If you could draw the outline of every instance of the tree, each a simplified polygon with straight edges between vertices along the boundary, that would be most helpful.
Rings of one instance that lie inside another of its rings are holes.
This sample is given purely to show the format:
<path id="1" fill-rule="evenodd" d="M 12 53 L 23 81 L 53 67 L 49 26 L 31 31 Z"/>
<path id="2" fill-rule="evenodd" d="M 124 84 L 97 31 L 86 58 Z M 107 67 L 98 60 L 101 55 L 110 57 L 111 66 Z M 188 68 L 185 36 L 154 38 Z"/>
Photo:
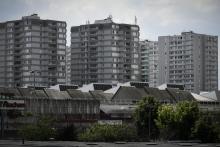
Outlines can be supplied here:
<path id="1" fill-rule="evenodd" d="M 176 107 L 176 115 L 178 123 L 178 138 L 181 139 L 187 140 L 188 139 L 192 136 L 192 130 L 195 125 L 195 123 L 199 118 L 199 110 L 197 102 L 193 101 L 181 101 L 183 102 L 179 102 Z"/>
<path id="2" fill-rule="evenodd" d="M 175 105 L 163 105 L 158 109 L 158 113 L 157 118 L 155 121 L 160 131 L 160 135 L 165 139 L 178 139 L 185 140 L 190 139 L 190 138 L 192 135 L 192 130 L 195 125 L 195 122 L 198 120 L 199 116 L 199 109 L 197 103 L 192 101 L 184 101 L 180 102 Z"/>
<path id="3" fill-rule="evenodd" d="M 175 106 L 173 105 L 161 105 L 158 109 L 158 115 L 156 120 L 155 121 L 157 126 L 160 131 L 160 137 L 166 140 L 169 140 L 175 138 L 176 134 L 177 124 L 175 110 Z"/>
<path id="4" fill-rule="evenodd" d="M 194 137 L 195 137 L 205 143 L 210 142 L 215 142 L 219 141 L 220 137 L 219 134 L 220 136 L 220 126 L 219 128 L 220 124 L 218 123 L 214 123 L 210 118 L 209 120 L 209 116 L 201 116 L 199 120 L 197 120 L 195 126 L 193 130 L 193 133 Z"/>
<path id="5" fill-rule="evenodd" d="M 137 130 L 138 136 L 143 139 L 148 139 L 148 140 L 152 138 L 156 138 L 158 133 L 158 130 L 154 120 L 157 118 L 157 110 L 159 106 L 159 103 L 154 99 L 155 98 L 150 96 L 144 98 L 139 102 L 134 114 L 134 118 Z"/>

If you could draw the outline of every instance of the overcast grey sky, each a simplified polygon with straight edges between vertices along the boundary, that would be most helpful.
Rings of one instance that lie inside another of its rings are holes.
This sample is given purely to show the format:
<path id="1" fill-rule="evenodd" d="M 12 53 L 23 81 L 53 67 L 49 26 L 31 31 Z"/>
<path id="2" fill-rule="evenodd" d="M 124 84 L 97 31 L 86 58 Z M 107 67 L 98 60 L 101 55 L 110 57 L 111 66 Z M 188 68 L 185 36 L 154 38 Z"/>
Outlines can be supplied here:
<path id="1" fill-rule="evenodd" d="M 115 22 L 124 23 L 134 23 L 134 17 L 137 16 L 141 31 L 141 39 L 146 39 L 157 40 L 158 35 L 167 35 L 178 34 L 182 31 L 187 31 L 192 30 L 198 33 L 205 33 L 215 35 L 220 35 L 220 0 L 0 0 L 0 21 L 19 19 L 23 16 L 29 15 L 36 12 L 43 19 L 53 19 L 66 21 L 68 25 L 68 37 L 70 34 L 69 32 L 70 26 L 73 26 L 83 24 L 88 20 L 92 23 L 97 19 L 101 19 L 105 18 L 111 14 Z M 68 38 L 68 46 L 70 42 Z"/>
<path id="2" fill-rule="evenodd" d="M 70 27 L 82 24 L 85 24 L 88 19 L 92 24 L 97 19 L 102 19 L 107 17 L 111 14 L 115 22 L 122 23 L 133 23 L 136 15 L 140 29 L 141 39 L 157 40 L 157 37 L 161 35 L 170 35 L 179 34 L 183 31 L 187 31 L 191 30 L 197 33 L 202 33 L 220 36 L 220 0 L 0 0 L 0 22 L 10 20 L 19 19 L 23 16 L 29 15 L 36 12 L 43 19 L 53 19 L 66 21 L 68 26 L 67 29 L 67 44 L 70 45 Z"/>

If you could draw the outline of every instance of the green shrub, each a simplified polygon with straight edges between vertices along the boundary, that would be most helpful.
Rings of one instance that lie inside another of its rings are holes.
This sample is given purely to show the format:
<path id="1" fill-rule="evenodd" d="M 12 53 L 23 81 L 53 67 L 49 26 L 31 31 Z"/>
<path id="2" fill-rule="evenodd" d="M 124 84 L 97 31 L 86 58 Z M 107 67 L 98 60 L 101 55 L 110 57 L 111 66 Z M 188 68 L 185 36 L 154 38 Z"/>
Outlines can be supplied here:
<path id="1" fill-rule="evenodd" d="M 68 141 L 72 141 L 77 139 L 77 133 L 76 129 L 74 125 L 72 125 L 62 128 L 57 129 L 56 134 L 56 140 Z"/>
<path id="2" fill-rule="evenodd" d="M 208 116 L 204 117 L 203 115 L 196 123 L 194 130 L 193 128 L 193 133 L 194 137 L 195 137 L 205 143 L 216 142 L 220 141 L 220 125 L 219 123 L 215 123 L 210 120 Z"/>
<path id="3" fill-rule="evenodd" d="M 39 118 L 39 119 L 36 124 L 31 124 L 24 126 L 20 129 L 19 133 L 22 137 L 23 138 L 29 140 L 42 140 L 40 141 L 49 140 L 50 138 L 54 138 L 56 133 L 55 129 L 51 126 L 53 126 L 53 122 L 54 120 L 48 117 L 43 117 Z"/>
<path id="4" fill-rule="evenodd" d="M 127 125 L 110 125 L 104 124 L 106 125 L 95 124 L 89 128 L 84 132 L 79 135 L 79 140 L 82 141 L 104 141 L 108 142 L 117 141 L 131 141 L 136 139 L 137 137 L 135 128 L 131 127 Z"/>

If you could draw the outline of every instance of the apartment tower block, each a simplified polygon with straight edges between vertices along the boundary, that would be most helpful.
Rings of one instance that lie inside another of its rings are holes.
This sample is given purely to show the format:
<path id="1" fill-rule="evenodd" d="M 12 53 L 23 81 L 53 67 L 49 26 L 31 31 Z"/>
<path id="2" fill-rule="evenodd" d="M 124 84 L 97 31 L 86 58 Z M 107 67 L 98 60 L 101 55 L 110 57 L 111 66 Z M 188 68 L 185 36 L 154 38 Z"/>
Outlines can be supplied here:
<path id="1" fill-rule="evenodd" d="M 35 86 L 46 86 L 46 87 L 57 84 L 65 84 L 65 70 L 66 38 L 66 22 L 61 21 L 49 20 L 41 20 L 37 13 L 29 16 L 25 16 L 20 20 L 9 21 L 0 23 L 0 86 L 16 87 Z"/>
<path id="2" fill-rule="evenodd" d="M 150 87 L 154 87 L 158 86 L 158 73 L 159 75 L 158 66 L 158 55 L 159 57 L 158 50 L 158 42 L 156 41 L 143 40 L 145 41 L 140 41 L 139 47 L 140 47 L 141 65 L 141 81 L 148 82 Z"/>
<path id="3" fill-rule="evenodd" d="M 207 91 L 218 90 L 218 37 L 209 35 L 202 34 L 198 34 L 191 31 L 192 32 L 182 32 L 181 35 L 167 36 L 160 36 L 158 40 L 159 58 L 159 84 L 167 83 L 184 84 L 186 90 L 198 93 L 201 91 Z"/>
<path id="4" fill-rule="evenodd" d="M 71 83 L 80 85 L 84 84 L 93 83 L 112 83 L 132 81 L 140 80 L 139 75 L 140 75 L 139 68 L 139 52 L 138 48 L 139 42 L 139 25 L 123 24 L 113 23 L 111 16 L 106 19 L 102 20 L 96 20 L 94 24 L 88 24 L 83 25 L 71 27 Z"/>

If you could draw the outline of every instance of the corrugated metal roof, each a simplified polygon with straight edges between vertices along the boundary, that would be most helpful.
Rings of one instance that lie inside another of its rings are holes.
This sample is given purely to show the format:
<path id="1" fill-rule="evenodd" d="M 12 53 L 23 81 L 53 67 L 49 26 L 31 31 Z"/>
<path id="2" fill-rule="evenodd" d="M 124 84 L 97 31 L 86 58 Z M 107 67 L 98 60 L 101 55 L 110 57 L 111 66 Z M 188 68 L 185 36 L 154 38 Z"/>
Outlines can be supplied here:
<path id="1" fill-rule="evenodd" d="M 210 99 L 212 99 L 216 101 L 220 101 L 220 91 L 210 91 L 212 92 L 200 93 L 201 96 L 206 97 Z"/>
<path id="2" fill-rule="evenodd" d="M 154 98 L 160 102 L 166 102 L 164 101 L 169 102 L 174 102 L 174 100 L 170 94 L 165 90 L 159 90 L 158 88 L 146 87 L 145 88 L 145 89 L 149 95 L 153 96 Z"/>
<path id="3" fill-rule="evenodd" d="M 165 89 L 171 94 L 169 95 L 172 95 L 178 103 L 178 101 L 181 101 L 187 100 L 190 101 L 195 100 L 193 96 L 192 96 L 190 92 L 182 90 L 170 88 Z"/>
<path id="4" fill-rule="evenodd" d="M 46 89 L 44 90 L 48 97 L 54 99 L 71 99 L 71 98 L 67 92 L 65 91 L 60 91 L 53 89 Z"/>
<path id="5" fill-rule="evenodd" d="M 100 97 L 105 96 L 105 98 L 109 98 L 113 95 L 110 94 L 96 93 L 97 94 L 93 97 L 89 92 L 82 92 L 78 90 L 70 89 L 66 91 L 60 91 L 52 89 L 36 90 L 35 90 L 32 88 L 10 88 L 0 87 L 0 95 L 2 95 L 2 98 L 20 98 L 25 99 L 23 98 L 33 99 L 31 98 L 38 99 L 65 99 L 84 100 L 99 100 L 94 97 L 102 98 Z"/>
<path id="6" fill-rule="evenodd" d="M 34 94 L 34 89 L 30 88 L 17 88 L 20 92 L 23 97 L 26 98 L 32 98 L 36 97 L 35 92 Z"/>
<path id="7" fill-rule="evenodd" d="M 90 91 L 90 94 L 95 98 L 101 101 L 110 101 L 112 99 L 113 95 L 114 94 L 109 93 L 105 93 L 101 90 L 96 90 L 94 91 Z"/>
<path id="8" fill-rule="evenodd" d="M 36 96 L 38 98 L 43 98 L 48 99 L 49 98 L 45 92 L 43 91 L 45 90 L 34 90 L 34 92 L 33 92 Z"/>
<path id="9" fill-rule="evenodd" d="M 79 90 L 68 89 L 67 91 L 68 93 L 71 97 L 71 98 L 76 99 L 83 100 L 83 99 L 87 100 L 92 99 L 90 100 L 94 99 L 92 95 L 88 92 L 83 92 Z"/>
<path id="10" fill-rule="evenodd" d="M 194 100 L 205 102 L 210 102 L 215 101 L 215 100 L 202 96 L 195 93 L 191 93 L 191 95 L 196 99 Z"/>
<path id="11" fill-rule="evenodd" d="M 145 91 L 144 88 L 139 88 L 131 87 L 121 86 L 115 94 L 112 99 L 113 100 L 133 100 L 137 101 L 148 95 Z"/>
<path id="12" fill-rule="evenodd" d="M 220 91 L 215 90 L 217 91 L 215 91 L 217 100 L 218 101 L 220 102 Z"/>
<path id="13" fill-rule="evenodd" d="M 0 94 L 3 95 L 13 98 L 20 99 L 21 97 L 21 95 L 17 88 L 5 87 L 0 87 Z"/>

